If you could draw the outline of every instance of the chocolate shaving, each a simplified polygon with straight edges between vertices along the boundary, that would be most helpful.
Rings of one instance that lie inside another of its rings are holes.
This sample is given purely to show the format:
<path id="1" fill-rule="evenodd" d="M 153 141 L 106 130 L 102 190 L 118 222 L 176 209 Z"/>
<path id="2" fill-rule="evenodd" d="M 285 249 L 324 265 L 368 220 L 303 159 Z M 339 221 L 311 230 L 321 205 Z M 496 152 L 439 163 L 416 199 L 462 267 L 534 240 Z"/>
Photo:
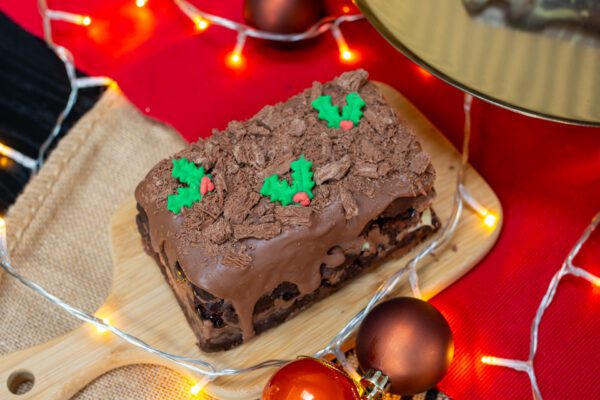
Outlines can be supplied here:
<path id="1" fill-rule="evenodd" d="M 379 163 L 377 167 L 377 172 L 380 177 L 385 177 L 393 168 L 392 164 L 386 161 L 382 161 L 384 162 Z"/>
<path id="2" fill-rule="evenodd" d="M 255 142 L 251 142 L 248 155 L 250 164 L 254 166 L 257 169 L 262 169 L 265 167 L 266 163 L 265 157 L 262 150 Z"/>
<path id="3" fill-rule="evenodd" d="M 257 119 L 261 121 L 261 123 L 271 130 L 273 130 L 279 126 L 284 120 L 280 114 L 276 111 L 274 106 L 267 105 L 256 115 Z"/>
<path id="4" fill-rule="evenodd" d="M 342 205 L 343 209 L 344 209 L 346 221 L 358 215 L 358 206 L 351 193 L 351 192 L 342 185 L 339 185 L 339 192 Z"/>
<path id="5" fill-rule="evenodd" d="M 266 136 L 271 134 L 271 131 L 263 126 L 253 123 L 248 126 L 248 132 L 253 135 L 260 136 Z"/>
<path id="6" fill-rule="evenodd" d="M 268 240 L 278 235 L 281 231 L 281 223 L 263 223 L 261 224 L 235 225 L 233 228 L 233 235 L 236 240 L 247 238 L 252 238 Z"/>
<path id="7" fill-rule="evenodd" d="M 279 206 L 275 208 L 275 215 L 280 222 L 284 225 L 297 225 L 310 226 L 310 217 L 312 212 L 311 208 L 307 207 L 293 206 Z"/>
<path id="8" fill-rule="evenodd" d="M 294 154 L 289 153 L 280 156 L 276 159 L 266 168 L 261 172 L 261 177 L 265 178 L 275 174 L 281 175 L 289 171 L 291 162 L 295 160 Z"/>
<path id="9" fill-rule="evenodd" d="M 410 165 L 409 167 L 411 171 L 417 174 L 421 174 L 426 171 L 430 163 L 430 156 L 424 152 L 420 152 L 412 157 L 410 161 Z"/>
<path id="10" fill-rule="evenodd" d="M 309 89 L 309 103 L 311 103 L 317 98 L 322 95 L 322 84 L 319 82 L 314 81 L 312 85 L 311 89 Z"/>
<path id="11" fill-rule="evenodd" d="M 297 137 L 303 135 L 306 129 L 306 124 L 302 119 L 296 118 L 294 119 L 293 119 L 289 125 L 288 132 L 289 135 Z"/>
<path id="12" fill-rule="evenodd" d="M 342 74 L 333 81 L 336 85 L 340 86 L 343 89 L 350 92 L 355 92 L 359 90 L 366 82 L 368 77 L 368 73 L 362 69 L 358 69 L 360 70 L 346 72 Z"/>
<path id="13" fill-rule="evenodd" d="M 383 160 L 385 156 L 382 150 L 384 149 L 377 147 L 371 140 L 364 138 L 366 139 L 361 140 L 361 148 L 363 157 L 368 161 L 373 162 L 378 162 Z"/>
<path id="14" fill-rule="evenodd" d="M 231 227 L 228 222 L 226 222 L 224 218 L 219 218 L 217 221 L 207 227 L 204 231 L 204 235 L 212 242 L 219 245 L 224 243 L 231 237 L 232 233 Z"/>
<path id="15" fill-rule="evenodd" d="M 227 125 L 227 130 L 233 133 L 234 135 L 238 140 L 242 138 L 246 135 L 246 130 L 244 126 L 241 122 L 237 121 L 232 121 Z"/>
<path id="16" fill-rule="evenodd" d="M 226 250 L 222 260 L 222 264 L 227 267 L 231 267 L 244 269 L 250 267 L 252 260 L 251 256 L 245 253 L 233 250 Z"/>
<path id="17" fill-rule="evenodd" d="M 258 169 L 264 168 L 265 164 L 265 159 L 264 155 L 262 151 L 255 142 L 247 142 L 247 141 L 235 145 L 232 150 L 233 155 L 237 163 L 241 165 L 251 165 Z"/>
<path id="18" fill-rule="evenodd" d="M 247 164 L 247 158 L 246 149 L 242 144 L 238 144 L 233 147 L 232 152 L 237 163 L 241 165 Z"/>
<path id="19" fill-rule="evenodd" d="M 260 195 L 253 191 L 248 191 L 248 188 L 239 188 L 229 195 L 225 201 L 223 212 L 225 218 L 235 224 L 240 223 L 245 219 L 251 208 L 260 200 Z"/>
<path id="20" fill-rule="evenodd" d="M 327 181 L 332 180 L 339 180 L 343 178 L 349 169 L 351 165 L 351 161 L 350 156 L 346 155 L 339 160 L 329 163 L 321 167 L 317 168 L 314 174 L 315 183 L 319 185 Z"/>
<path id="21" fill-rule="evenodd" d="M 359 176 L 375 179 L 379 177 L 378 167 L 376 164 L 360 162 L 356 162 L 353 167 L 352 171 L 354 175 Z"/>
<path id="22" fill-rule="evenodd" d="M 261 216 L 258 221 L 260 222 L 258 223 L 271 223 L 276 221 L 275 216 L 274 214 L 268 214 Z"/>

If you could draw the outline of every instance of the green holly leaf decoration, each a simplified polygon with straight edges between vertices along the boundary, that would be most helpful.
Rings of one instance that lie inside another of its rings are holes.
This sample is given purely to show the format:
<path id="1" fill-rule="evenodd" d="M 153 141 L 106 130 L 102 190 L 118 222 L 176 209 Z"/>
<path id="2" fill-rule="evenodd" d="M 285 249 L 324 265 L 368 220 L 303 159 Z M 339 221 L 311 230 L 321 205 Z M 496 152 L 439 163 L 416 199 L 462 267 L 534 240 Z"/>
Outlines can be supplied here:
<path id="1" fill-rule="evenodd" d="M 284 206 L 288 205 L 294 202 L 298 202 L 303 205 L 308 205 L 310 200 L 314 198 L 312 191 L 315 185 L 313 178 L 313 173 L 311 169 L 313 163 L 307 160 L 301 155 L 299 159 L 290 163 L 292 181 L 291 185 L 285 180 L 279 179 L 277 173 L 266 178 L 260 191 L 260 194 L 269 197 L 271 202 L 279 202 Z M 303 197 L 302 193 L 304 193 L 308 199 L 307 203 L 299 199 Z M 295 199 L 296 195 L 301 195 L 300 197 Z"/>
<path id="2" fill-rule="evenodd" d="M 200 187 L 203 177 L 211 178 L 211 176 L 206 174 L 202 166 L 198 167 L 186 158 L 172 160 L 173 164 L 172 177 L 187 185 L 187 187 L 178 188 L 177 193 L 169 195 L 167 199 L 167 209 L 175 214 L 179 214 L 183 207 L 191 208 L 193 204 L 202 200 L 202 195 Z"/>
<path id="3" fill-rule="evenodd" d="M 366 105 L 363 99 L 355 92 L 351 92 L 346 97 L 346 105 L 343 107 L 342 112 L 341 120 L 350 120 L 356 125 L 362 117 L 364 113 L 360 110 Z"/>
<path id="4" fill-rule="evenodd" d="M 341 117 L 339 113 L 339 107 L 332 105 L 331 100 L 331 96 L 326 96 L 320 96 L 311 103 L 312 107 L 319 111 L 318 116 L 319 119 L 327 121 L 329 128 L 340 128 Z"/>
<path id="5" fill-rule="evenodd" d="M 345 130 L 351 128 L 348 123 L 344 124 L 343 121 L 351 121 L 353 126 L 355 126 L 363 116 L 363 112 L 361 110 L 365 105 L 364 101 L 355 91 L 346 95 L 346 104 L 343 108 L 340 116 L 339 107 L 331 104 L 331 96 L 326 95 L 318 97 L 311 103 L 312 107 L 319 111 L 318 115 L 319 119 L 327 121 L 329 128 L 340 128 L 341 124 Z"/>

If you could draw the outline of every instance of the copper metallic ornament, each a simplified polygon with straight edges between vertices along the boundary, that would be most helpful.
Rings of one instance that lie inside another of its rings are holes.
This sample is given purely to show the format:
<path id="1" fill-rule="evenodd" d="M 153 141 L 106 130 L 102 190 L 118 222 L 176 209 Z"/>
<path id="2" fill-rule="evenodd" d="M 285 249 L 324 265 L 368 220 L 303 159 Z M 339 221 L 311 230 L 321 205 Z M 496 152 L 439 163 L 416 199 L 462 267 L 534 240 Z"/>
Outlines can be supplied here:
<path id="1" fill-rule="evenodd" d="M 278 33 L 297 33 L 305 31 L 321 19 L 324 14 L 324 5 L 322 0 L 244 0 L 244 19 L 250 25 L 258 29 Z"/>
<path id="2" fill-rule="evenodd" d="M 453 358 L 454 349 L 452 333 L 446 319 L 437 309 L 427 302 L 409 297 L 400 297 L 389 300 L 378 305 L 368 314 L 359 328 L 356 341 L 356 354 L 363 370 L 373 369 L 381 371 L 390 378 L 392 394 L 411 395 L 423 392 L 432 387 L 444 376 Z"/>

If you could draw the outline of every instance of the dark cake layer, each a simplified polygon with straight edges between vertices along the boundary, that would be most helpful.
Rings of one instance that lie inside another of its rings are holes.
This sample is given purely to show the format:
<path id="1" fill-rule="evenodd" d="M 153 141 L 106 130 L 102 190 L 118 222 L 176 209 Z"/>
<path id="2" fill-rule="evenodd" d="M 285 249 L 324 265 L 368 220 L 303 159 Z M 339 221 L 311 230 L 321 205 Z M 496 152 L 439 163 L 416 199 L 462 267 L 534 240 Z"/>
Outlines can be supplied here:
<path id="1" fill-rule="evenodd" d="M 430 204 L 432 194 L 425 196 L 421 196 L 409 202 L 403 199 L 390 205 L 382 215 L 367 226 L 361 236 L 364 240 L 359 248 L 353 247 L 343 248 L 335 247 L 329 251 L 344 254 L 345 262 L 340 266 L 332 268 L 321 265 L 321 284 L 314 292 L 302 295 L 295 284 L 288 282 L 283 282 L 269 294 L 261 297 L 254 307 L 253 318 L 253 325 L 256 335 L 280 324 L 321 299 L 338 290 L 354 278 L 378 266 L 386 259 L 401 257 L 436 231 L 440 225 L 436 215 L 430 207 L 421 212 L 417 210 Z M 138 205 L 139 213 L 136 220 L 143 239 L 146 251 L 154 257 L 166 278 L 197 337 L 199 346 L 204 351 L 211 352 L 229 349 L 243 343 L 243 338 L 238 316 L 230 302 L 218 298 L 196 286 L 187 279 L 178 263 L 170 267 L 161 262 L 161 256 L 152 250 L 148 228 L 148 219 L 143 209 Z M 371 243 L 375 244 L 376 249 L 370 249 Z M 363 243 L 369 243 L 368 249 Z M 428 220 L 421 224 L 422 219 Z"/>

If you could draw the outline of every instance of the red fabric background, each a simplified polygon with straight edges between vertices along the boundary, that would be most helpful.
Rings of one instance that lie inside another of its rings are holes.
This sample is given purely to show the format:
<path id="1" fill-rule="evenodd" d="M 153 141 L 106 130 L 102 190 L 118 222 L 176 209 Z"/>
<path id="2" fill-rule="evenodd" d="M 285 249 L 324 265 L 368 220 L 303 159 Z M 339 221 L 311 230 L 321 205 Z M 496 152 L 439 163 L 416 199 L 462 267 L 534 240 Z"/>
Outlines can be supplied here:
<path id="1" fill-rule="evenodd" d="M 529 118 L 476 100 L 473 113 L 472 162 L 502 200 L 505 216 L 503 231 L 494 250 L 472 271 L 432 301 L 447 317 L 455 334 L 456 358 L 440 388 L 457 399 L 527 399 L 532 397 L 526 374 L 480 364 L 482 354 L 513 358 L 527 358 L 530 323 L 550 280 L 571 247 L 600 206 L 600 130 L 565 125 Z M 408 97 L 456 145 L 460 142 L 463 119 L 461 92 L 424 73 L 385 42 L 366 21 L 341 26 L 351 47 L 360 53 L 360 60 L 352 66 L 340 63 L 330 34 L 291 49 L 277 48 L 250 39 L 244 53 L 247 58 L 246 68 L 236 71 L 225 66 L 224 58 L 234 45 L 235 34 L 215 26 L 200 34 L 169 0 L 151 0 L 145 9 L 136 8 L 133 0 L 86 1 L 52 0 L 49 4 L 56 9 L 89 14 L 94 20 L 89 28 L 54 22 L 56 41 L 72 49 L 78 66 L 91 74 L 105 74 L 115 79 L 128 97 L 145 113 L 174 125 L 188 141 L 211 134 L 211 128 L 223 128 L 229 120 L 249 117 L 264 105 L 282 100 L 310 85 L 313 80 L 326 81 L 342 71 L 359 66 L 368 70 L 373 78 L 391 84 Z M 555 302 L 542 322 L 539 355 L 535 362 L 542 391 L 546 399 L 596 398 L 600 392 L 600 312 L 600 288 L 570 277 L 560 286 Z M 41 35 L 41 21 L 33 1 L 3 0 L 0 9 L 36 35 Z M 241 19 L 241 1 L 197 1 L 205 10 L 232 18 Z M 596 234 L 578 262 L 600 276 L 600 234 Z M 331 12 L 340 13 L 343 2 L 329 2 Z"/>

